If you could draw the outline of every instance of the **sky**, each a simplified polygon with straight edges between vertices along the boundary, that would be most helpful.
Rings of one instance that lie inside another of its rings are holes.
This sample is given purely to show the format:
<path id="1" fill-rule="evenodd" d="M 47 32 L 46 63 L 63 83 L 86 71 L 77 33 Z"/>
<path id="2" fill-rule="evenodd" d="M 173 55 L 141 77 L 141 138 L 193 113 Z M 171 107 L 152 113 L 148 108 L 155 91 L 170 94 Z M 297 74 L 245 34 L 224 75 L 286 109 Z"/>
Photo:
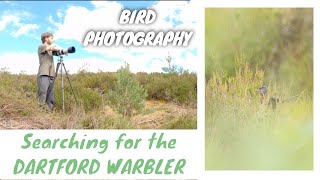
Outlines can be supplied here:
<path id="1" fill-rule="evenodd" d="M 55 43 L 64 48 L 72 46 L 76 47 L 76 52 L 63 57 L 67 70 L 71 73 L 75 73 L 82 69 L 92 72 L 104 71 L 113 72 L 120 68 L 126 62 L 130 64 L 130 70 L 133 72 L 163 72 L 161 68 L 167 66 L 165 59 L 168 55 L 172 56 L 173 64 L 180 66 L 184 69 L 192 72 L 196 72 L 198 63 L 198 50 L 195 42 L 196 36 L 196 28 L 198 23 L 199 13 L 192 13 L 194 10 L 194 2 L 164 1 L 27 1 L 23 2 L 17 1 L 0 1 L 0 70 L 5 69 L 12 73 L 37 74 L 39 63 L 37 52 L 38 47 L 41 43 L 40 37 L 42 33 L 48 31 L 54 34 Z M 132 46 L 128 47 L 94 47 L 90 46 L 86 47 L 82 46 L 83 39 L 87 32 L 94 29 L 116 31 L 121 29 L 127 31 L 151 31 L 185 30 L 194 32 L 192 39 L 187 47 L 136 47 Z M 157 17 L 154 23 L 147 25 L 143 24 L 135 25 L 121 25 L 118 23 L 120 14 L 123 9 L 149 9 L 153 9 L 157 12 Z"/>

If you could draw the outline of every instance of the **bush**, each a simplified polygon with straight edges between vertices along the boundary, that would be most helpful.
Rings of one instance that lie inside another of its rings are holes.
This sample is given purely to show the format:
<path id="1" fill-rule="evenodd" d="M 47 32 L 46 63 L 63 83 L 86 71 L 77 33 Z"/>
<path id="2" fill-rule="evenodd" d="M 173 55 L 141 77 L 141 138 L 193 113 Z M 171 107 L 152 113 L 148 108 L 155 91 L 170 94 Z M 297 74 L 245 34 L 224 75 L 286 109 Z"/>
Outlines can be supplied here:
<path id="1" fill-rule="evenodd" d="M 146 92 L 136 79 L 131 75 L 128 64 L 125 64 L 125 66 L 120 68 L 117 72 L 117 81 L 116 81 L 114 86 L 115 90 L 110 90 L 107 96 L 108 101 L 109 105 L 120 113 L 124 116 L 129 116 L 133 115 L 134 111 L 140 111 L 145 106 L 145 102 L 147 94 Z"/>
<path id="2" fill-rule="evenodd" d="M 142 73 L 138 73 L 136 76 L 140 83 L 144 86 L 148 93 L 147 99 L 152 100 L 160 100 L 169 102 L 173 102 L 185 105 L 196 104 L 197 98 L 197 77 L 195 73 L 184 72 L 183 74 L 171 73 L 166 74 L 162 73 L 154 73 L 150 74 Z"/>

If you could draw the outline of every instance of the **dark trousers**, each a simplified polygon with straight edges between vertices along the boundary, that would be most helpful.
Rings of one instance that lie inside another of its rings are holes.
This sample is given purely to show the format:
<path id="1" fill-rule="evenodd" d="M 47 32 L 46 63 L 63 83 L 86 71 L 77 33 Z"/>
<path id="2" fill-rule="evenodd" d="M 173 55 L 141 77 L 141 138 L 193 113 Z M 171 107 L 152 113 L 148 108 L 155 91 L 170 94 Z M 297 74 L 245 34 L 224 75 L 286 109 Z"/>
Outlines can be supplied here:
<path id="1" fill-rule="evenodd" d="M 44 76 L 38 76 L 37 80 L 38 86 L 38 92 L 39 108 L 43 109 L 45 108 L 45 104 L 47 104 L 49 113 L 50 112 L 52 112 L 54 103 L 54 78 L 52 77 L 47 76 L 43 75 Z"/>

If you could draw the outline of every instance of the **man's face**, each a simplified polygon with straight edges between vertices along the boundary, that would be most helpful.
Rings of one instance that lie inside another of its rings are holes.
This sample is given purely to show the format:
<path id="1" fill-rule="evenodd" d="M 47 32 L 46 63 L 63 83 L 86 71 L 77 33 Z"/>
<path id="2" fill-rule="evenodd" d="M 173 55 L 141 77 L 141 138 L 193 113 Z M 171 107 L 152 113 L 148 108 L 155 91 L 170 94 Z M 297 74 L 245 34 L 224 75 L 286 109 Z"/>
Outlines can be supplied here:
<path id="1" fill-rule="evenodd" d="M 51 37 L 47 37 L 46 40 L 47 44 L 50 45 L 54 42 L 53 36 L 49 36 Z"/>

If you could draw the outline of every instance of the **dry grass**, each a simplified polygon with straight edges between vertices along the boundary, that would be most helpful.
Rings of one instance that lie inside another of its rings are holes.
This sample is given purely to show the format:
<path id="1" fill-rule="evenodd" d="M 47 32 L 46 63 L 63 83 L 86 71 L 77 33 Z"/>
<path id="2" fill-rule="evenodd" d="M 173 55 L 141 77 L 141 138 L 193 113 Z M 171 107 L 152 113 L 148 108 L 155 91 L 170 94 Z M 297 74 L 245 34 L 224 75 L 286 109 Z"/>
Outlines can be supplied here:
<path id="1" fill-rule="evenodd" d="M 132 118 L 132 121 L 137 127 L 151 129 L 157 129 L 164 126 L 170 122 L 171 121 L 176 121 L 181 117 L 190 115 L 191 116 L 196 119 L 197 110 L 195 108 L 179 106 L 179 105 L 172 103 L 166 103 L 158 101 L 147 101 L 146 106 L 145 112 L 146 113 L 137 115 Z"/>
<path id="2" fill-rule="evenodd" d="M 128 120 L 122 119 L 121 115 L 114 111 L 108 106 L 106 106 L 100 110 L 92 112 L 85 112 L 79 108 L 74 108 L 70 113 L 64 114 L 58 111 L 51 113 L 40 111 L 37 110 L 37 106 L 30 106 L 27 108 L 22 107 L 22 105 L 10 104 L 0 106 L 0 129 L 81 129 L 85 128 L 94 129 L 107 129 L 112 128 L 121 129 L 121 121 L 127 123 L 123 128 L 146 129 L 158 129 L 170 123 L 174 123 L 180 118 L 184 116 L 190 116 L 196 122 L 196 108 L 185 107 L 172 103 L 166 103 L 158 101 L 147 101 L 145 109 L 143 113 L 140 113 L 133 116 Z M 29 112 L 30 115 L 22 116 L 20 112 Z"/>

